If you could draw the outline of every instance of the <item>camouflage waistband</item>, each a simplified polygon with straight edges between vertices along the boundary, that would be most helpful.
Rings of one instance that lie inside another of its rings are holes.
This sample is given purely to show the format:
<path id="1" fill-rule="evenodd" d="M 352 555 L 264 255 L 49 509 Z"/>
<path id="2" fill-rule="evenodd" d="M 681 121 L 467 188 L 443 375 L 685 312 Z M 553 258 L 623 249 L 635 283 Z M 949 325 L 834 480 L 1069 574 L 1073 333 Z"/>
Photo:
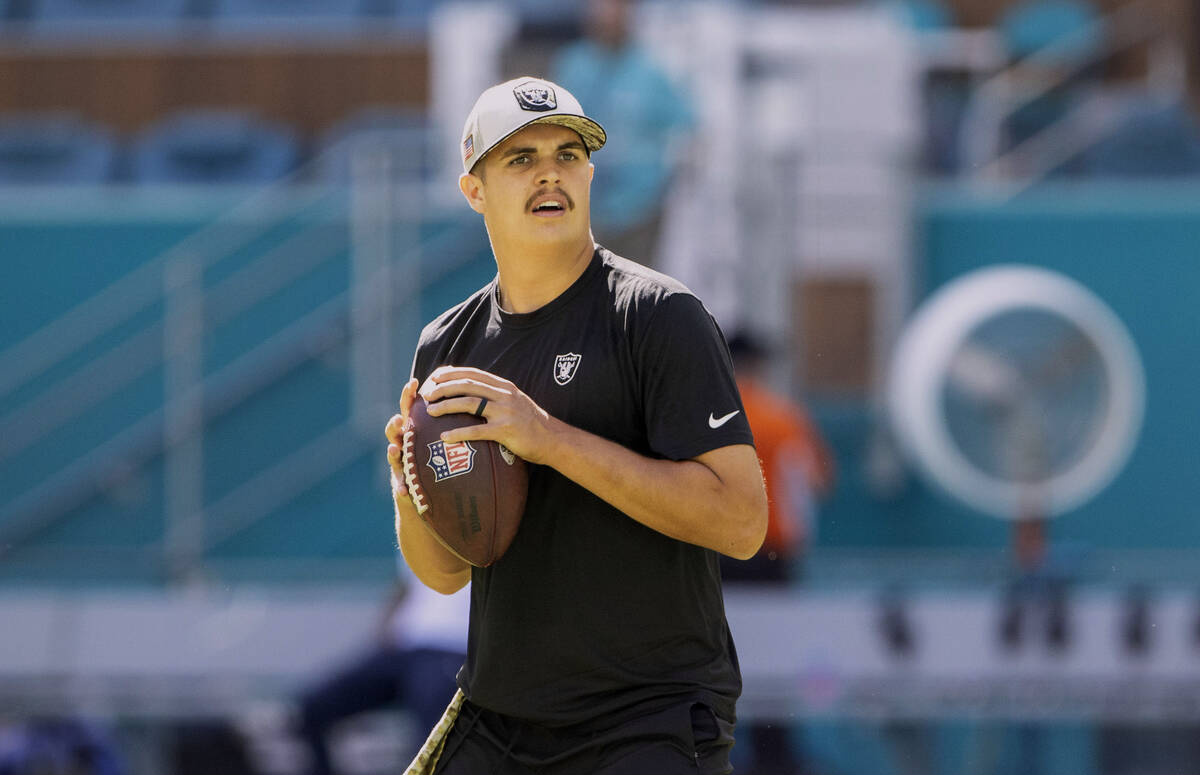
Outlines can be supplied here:
<path id="1" fill-rule="evenodd" d="M 422 747 L 404 773 L 404 775 L 432 775 L 444 748 L 447 735 L 457 719 L 465 699 L 463 691 L 458 689 L 442 717 L 431 732 Z"/>

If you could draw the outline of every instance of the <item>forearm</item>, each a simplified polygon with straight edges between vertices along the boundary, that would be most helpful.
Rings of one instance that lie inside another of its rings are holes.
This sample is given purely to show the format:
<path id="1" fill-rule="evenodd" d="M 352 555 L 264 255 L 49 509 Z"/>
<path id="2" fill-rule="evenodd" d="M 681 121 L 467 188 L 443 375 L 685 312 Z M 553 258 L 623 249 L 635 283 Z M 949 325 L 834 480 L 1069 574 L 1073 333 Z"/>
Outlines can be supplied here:
<path id="1" fill-rule="evenodd" d="M 552 419 L 551 451 L 546 463 L 568 478 L 592 492 L 636 521 L 670 537 L 702 546 L 739 559 L 751 557 L 760 547 L 765 531 L 765 492 L 755 458 L 752 472 L 736 481 L 725 481 L 712 469 L 698 460 L 673 461 L 646 457 L 616 443 Z"/>
<path id="2" fill-rule="evenodd" d="M 395 517 L 398 542 L 406 562 L 420 581 L 430 588 L 443 594 L 452 594 L 467 584 L 472 576 L 470 565 L 446 549 L 420 521 L 420 517 L 413 513 L 404 516 L 397 507 Z"/>
<path id="3" fill-rule="evenodd" d="M 742 559 L 752 556 L 761 545 L 766 530 L 767 502 L 759 461 L 751 444 L 735 443 L 709 450 L 689 460 L 675 461 L 650 458 L 554 418 L 509 381 L 478 369 L 446 366 L 435 370 L 422 390 L 432 416 L 480 411 L 482 397 L 488 400 L 482 424 L 459 427 L 442 433 L 443 441 L 495 440 L 530 463 L 550 466 L 638 522 L 668 536 Z"/>

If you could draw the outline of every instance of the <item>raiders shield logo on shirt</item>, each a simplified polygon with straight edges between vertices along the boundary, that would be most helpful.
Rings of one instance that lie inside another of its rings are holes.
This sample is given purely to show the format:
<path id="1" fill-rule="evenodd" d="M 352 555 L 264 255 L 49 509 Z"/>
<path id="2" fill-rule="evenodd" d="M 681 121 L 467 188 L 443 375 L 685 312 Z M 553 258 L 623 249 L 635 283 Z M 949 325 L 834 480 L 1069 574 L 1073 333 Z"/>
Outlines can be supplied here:
<path id="1" fill-rule="evenodd" d="M 557 105 L 556 99 L 553 89 L 543 83 L 535 81 L 526 81 L 514 87 L 514 93 L 521 108 L 525 110 L 542 112 L 556 109 Z"/>
<path id="2" fill-rule="evenodd" d="M 555 382 L 561 386 L 568 384 L 573 378 L 576 372 L 582 356 L 578 354 L 570 353 L 557 355 L 554 364 L 554 374 Z"/>

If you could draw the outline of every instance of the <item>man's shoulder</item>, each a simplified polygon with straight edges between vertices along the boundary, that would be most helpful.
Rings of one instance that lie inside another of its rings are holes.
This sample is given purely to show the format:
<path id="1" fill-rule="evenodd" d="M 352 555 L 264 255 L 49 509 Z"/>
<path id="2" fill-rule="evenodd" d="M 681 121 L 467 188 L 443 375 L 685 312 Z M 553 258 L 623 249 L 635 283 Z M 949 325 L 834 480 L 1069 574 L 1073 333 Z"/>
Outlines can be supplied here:
<path id="1" fill-rule="evenodd" d="M 601 248 L 601 254 L 607 277 L 607 284 L 614 297 L 620 302 L 632 303 L 642 305 L 658 305 L 675 297 L 696 298 L 690 289 L 681 282 L 670 276 Z"/>
<path id="2" fill-rule="evenodd" d="M 672 335 L 702 336 L 713 320 L 710 312 L 701 300 L 683 283 L 668 275 L 611 253 L 604 250 L 605 263 L 608 273 L 608 286 L 616 312 L 626 323 L 630 330 L 647 332 L 678 328 Z"/>

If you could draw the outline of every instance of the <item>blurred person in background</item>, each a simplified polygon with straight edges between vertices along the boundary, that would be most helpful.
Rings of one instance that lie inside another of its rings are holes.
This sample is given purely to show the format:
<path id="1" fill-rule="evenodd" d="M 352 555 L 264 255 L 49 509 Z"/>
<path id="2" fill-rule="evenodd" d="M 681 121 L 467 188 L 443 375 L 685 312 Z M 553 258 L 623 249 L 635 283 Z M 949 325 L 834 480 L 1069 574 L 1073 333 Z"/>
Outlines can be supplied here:
<path id="1" fill-rule="evenodd" d="M 767 387 L 766 374 L 770 353 L 761 340 L 746 331 L 735 333 L 729 341 L 737 382 L 762 468 L 768 495 L 768 526 L 765 540 L 758 553 L 745 562 L 721 557 L 722 581 L 784 586 L 801 580 L 804 553 L 815 537 L 816 501 L 830 492 L 835 478 L 832 454 L 803 406 Z M 763 723 L 751 724 L 747 733 L 752 759 L 747 769 L 757 775 L 794 775 L 805 772 L 803 757 L 792 740 L 793 728 Z"/>
<path id="2" fill-rule="evenodd" d="M 441 717 L 447 703 L 456 691 L 456 674 L 465 661 L 470 595 L 469 585 L 450 596 L 439 594 L 417 581 L 401 558 L 397 583 L 379 627 L 376 642 L 357 658 L 341 667 L 303 693 L 300 703 L 301 732 L 312 755 L 310 772 L 316 775 L 334 774 L 328 743 L 330 731 L 340 722 L 359 713 L 391 707 L 405 708 L 413 713 L 420 728 L 431 729 Z M 416 751 L 416 746 L 404 756 L 407 761 Z"/>
<path id="3" fill-rule="evenodd" d="M 653 58 L 630 38 L 632 3 L 628 0 L 590 0 L 586 7 L 585 36 L 561 49 L 550 67 L 550 79 L 567 87 L 600 123 L 609 129 L 609 160 L 594 176 L 591 201 L 592 225 L 598 240 L 618 255 L 635 257 L 651 267 L 657 264 L 657 250 L 665 195 L 683 160 L 696 120 L 691 103 Z"/>
<path id="4" fill-rule="evenodd" d="M 95 725 L 76 719 L 65 718 L 61 719 L 50 718 L 7 724 L 0 717 L 0 775 L 125 775 L 128 771 L 105 732 Z"/>
<path id="5" fill-rule="evenodd" d="M 737 381 L 763 470 L 768 492 L 768 525 L 765 541 L 757 554 L 748 561 L 724 561 L 722 568 L 723 580 L 783 584 L 800 580 L 804 552 L 815 536 L 816 502 L 831 491 L 834 481 L 834 466 L 831 452 L 804 408 L 789 398 L 773 391 L 767 384 L 766 375 L 770 354 L 761 339 L 747 332 L 737 332 L 729 340 Z"/>

